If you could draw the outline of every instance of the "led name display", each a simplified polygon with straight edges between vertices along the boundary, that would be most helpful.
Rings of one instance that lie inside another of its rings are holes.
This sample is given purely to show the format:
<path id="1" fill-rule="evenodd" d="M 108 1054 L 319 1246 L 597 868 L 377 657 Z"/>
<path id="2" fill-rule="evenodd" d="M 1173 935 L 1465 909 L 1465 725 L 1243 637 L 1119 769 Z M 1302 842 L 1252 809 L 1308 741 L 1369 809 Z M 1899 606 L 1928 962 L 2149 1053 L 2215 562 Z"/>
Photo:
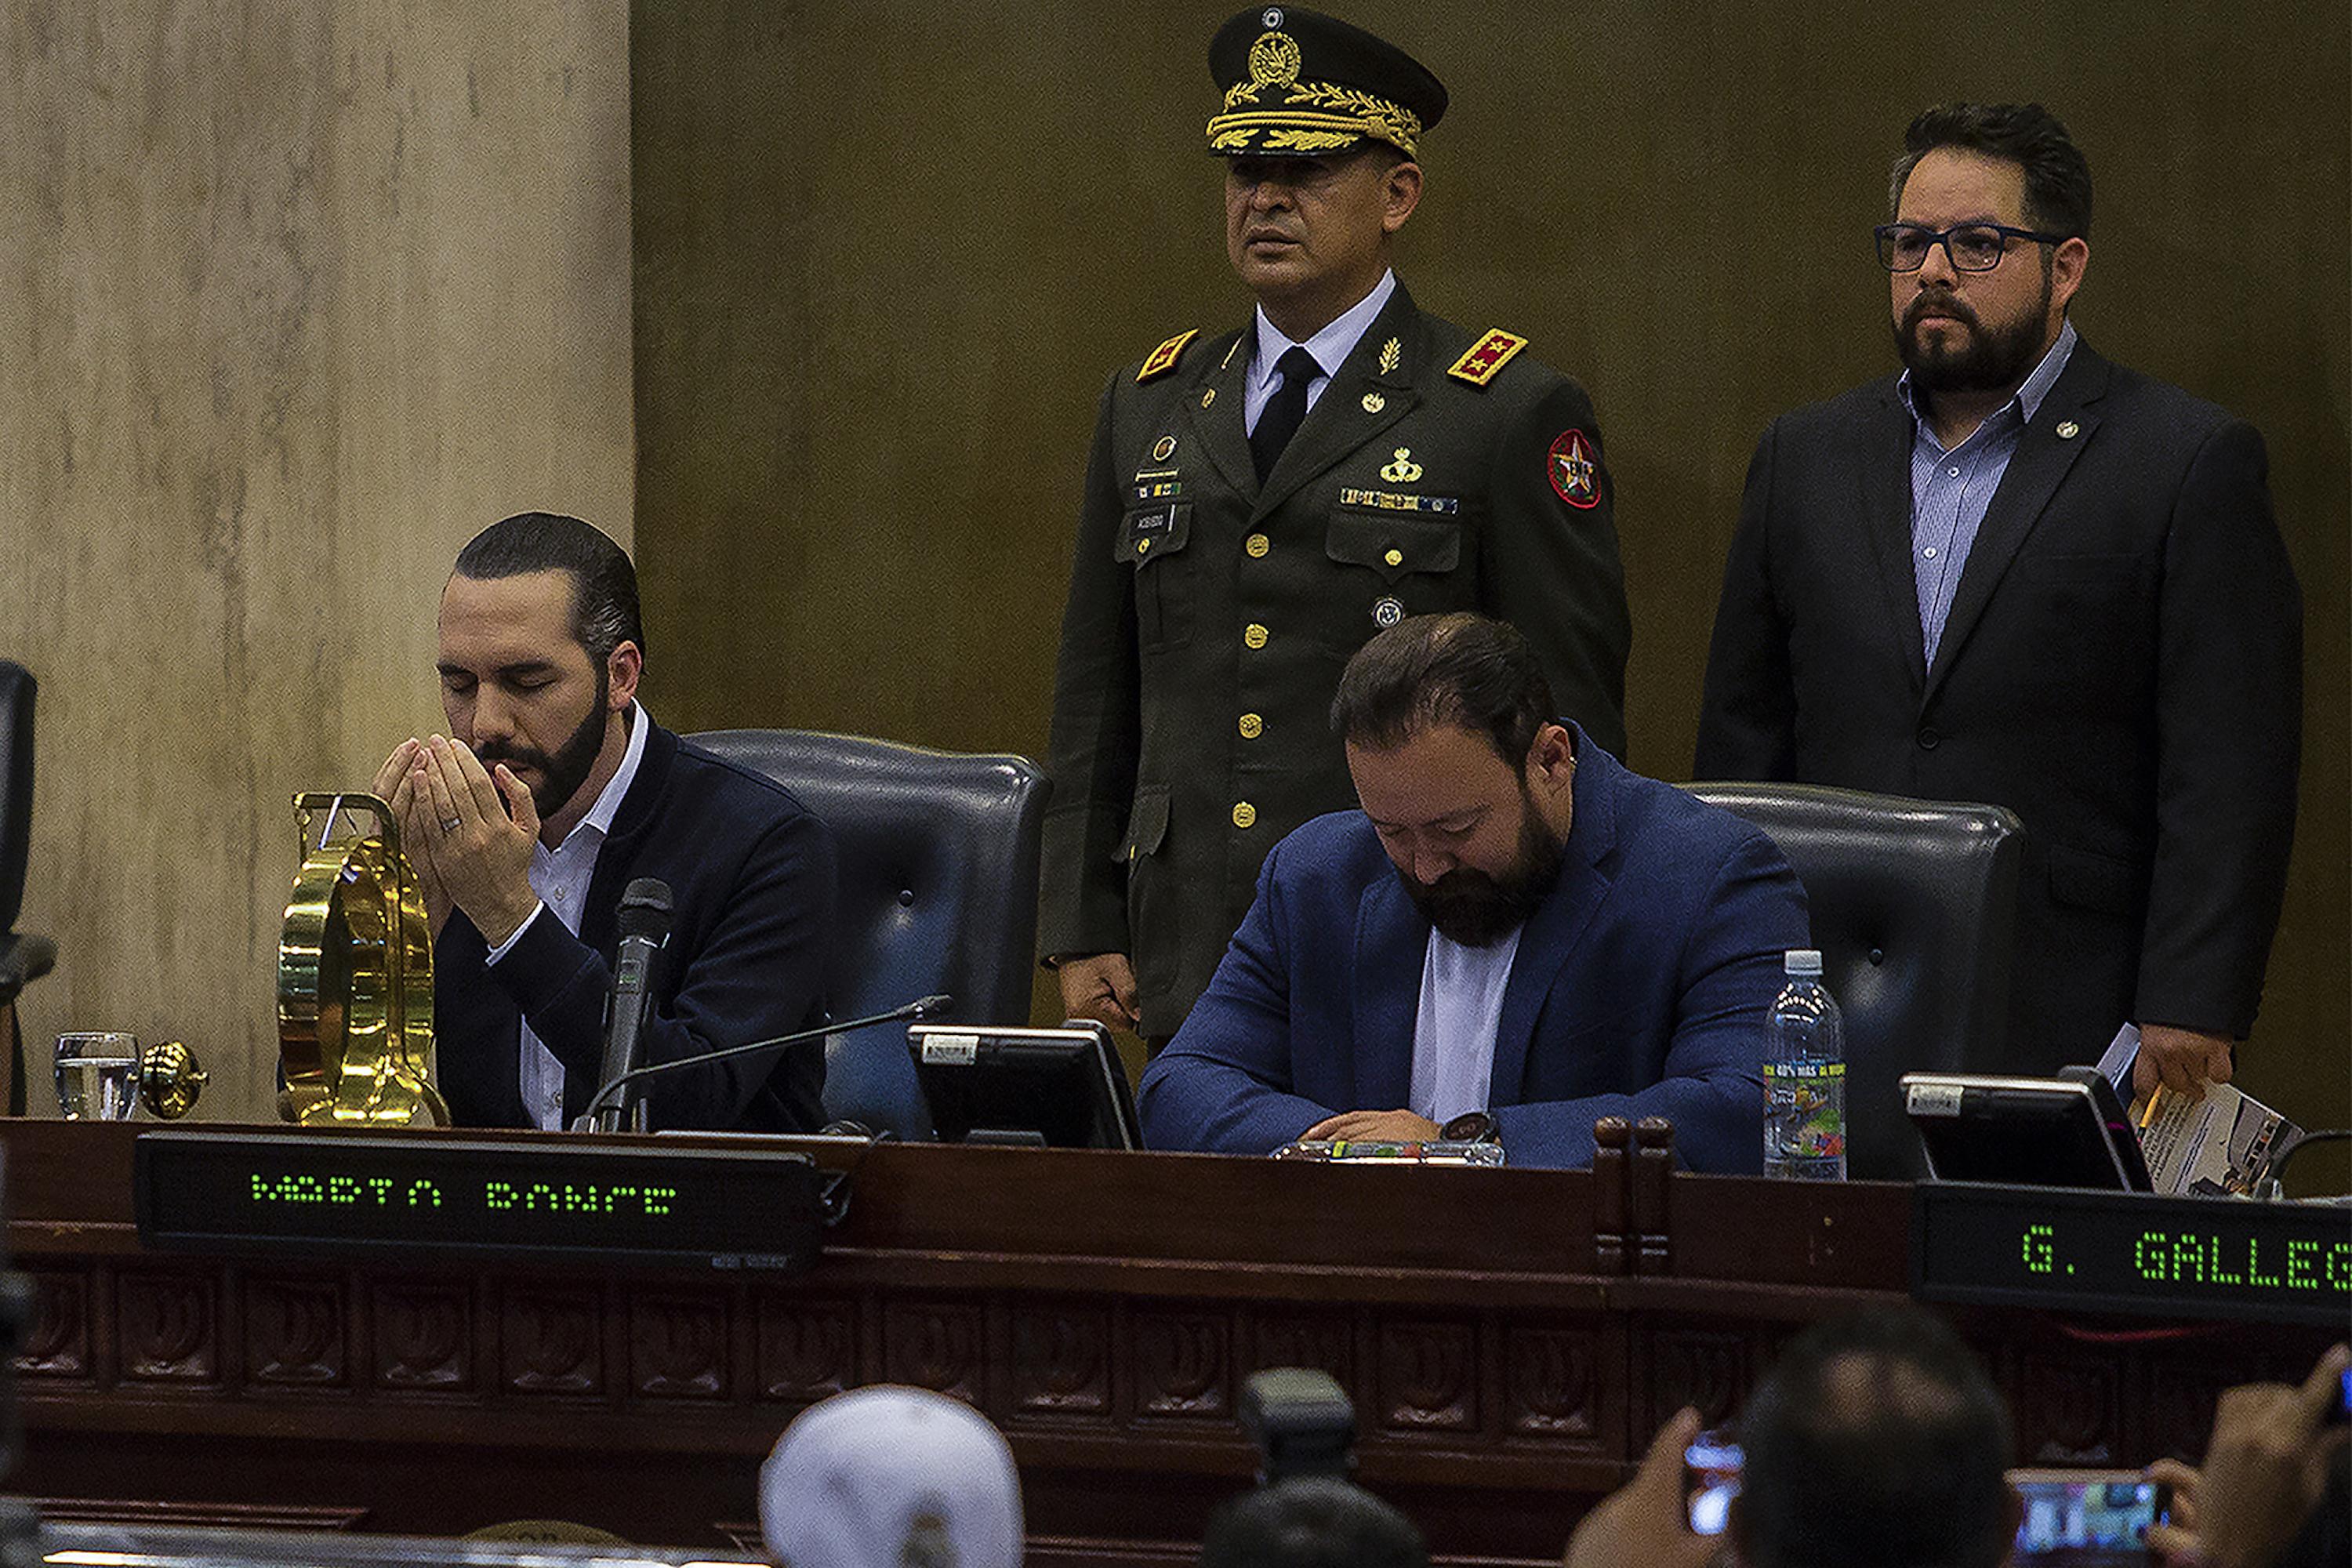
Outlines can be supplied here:
<path id="1" fill-rule="evenodd" d="M 2341 1324 L 2352 1311 L 2352 1212 L 2311 1205 L 1949 1183 L 1921 1183 L 1916 1190 L 1912 1239 L 1914 1293 L 1929 1300 L 1992 1302 L 2173 1317 Z"/>
<path id="2" fill-rule="evenodd" d="M 394 1249 L 516 1254 L 728 1267 L 805 1268 L 817 1255 L 819 1176 L 806 1156 L 791 1151 L 627 1148 L 562 1138 L 493 1141 L 394 1135 L 256 1134 L 173 1131 L 142 1134 L 134 1148 L 135 1207 L 143 1241 L 159 1248 L 335 1254 Z"/>

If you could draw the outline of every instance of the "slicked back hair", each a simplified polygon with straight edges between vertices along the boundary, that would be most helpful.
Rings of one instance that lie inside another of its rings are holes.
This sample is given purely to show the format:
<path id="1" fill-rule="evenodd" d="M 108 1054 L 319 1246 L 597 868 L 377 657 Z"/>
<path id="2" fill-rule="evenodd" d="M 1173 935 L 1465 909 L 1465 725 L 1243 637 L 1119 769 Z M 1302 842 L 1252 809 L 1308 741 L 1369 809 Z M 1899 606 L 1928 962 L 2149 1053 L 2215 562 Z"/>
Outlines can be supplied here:
<path id="1" fill-rule="evenodd" d="M 572 516 L 530 511 L 507 518 L 481 531 L 459 552 L 454 574 L 481 582 L 556 570 L 570 575 L 573 588 L 572 634 L 600 668 L 622 642 L 635 642 L 642 655 L 646 649 L 636 579 L 630 559 L 616 542 L 589 523 Z"/>
<path id="2" fill-rule="evenodd" d="M 1912 121 L 1905 135 L 1905 150 L 1894 162 L 1889 199 L 1889 217 L 1895 216 L 1905 184 L 1922 156 L 1939 148 L 1954 148 L 2016 163 L 2024 171 L 2023 212 L 2028 225 L 2066 237 L 2088 237 L 2092 219 L 2093 186 L 2088 163 L 2061 121 L 2039 103 L 1981 104 L 1960 102 L 1930 107 Z"/>
<path id="3" fill-rule="evenodd" d="M 1329 710 L 1331 726 L 1346 743 L 1375 751 L 1390 751 L 1440 725 L 1452 725 L 1486 735 L 1506 764 L 1517 772 L 1524 768 L 1538 730 L 1556 718 L 1549 687 L 1527 640 L 1508 623 L 1466 612 L 1409 618 L 1370 638 L 1349 661 Z"/>
<path id="4" fill-rule="evenodd" d="M 1863 1313 L 1818 1324 L 1793 1340 L 1754 1394 L 1738 1421 L 1746 1471 L 1735 1511 L 1734 1532 L 1749 1568 L 1997 1568 L 2012 1544 L 2013 1519 L 2006 1477 L 2012 1447 L 2009 1413 L 1976 1355 L 1937 1318 L 1908 1306 Z"/>

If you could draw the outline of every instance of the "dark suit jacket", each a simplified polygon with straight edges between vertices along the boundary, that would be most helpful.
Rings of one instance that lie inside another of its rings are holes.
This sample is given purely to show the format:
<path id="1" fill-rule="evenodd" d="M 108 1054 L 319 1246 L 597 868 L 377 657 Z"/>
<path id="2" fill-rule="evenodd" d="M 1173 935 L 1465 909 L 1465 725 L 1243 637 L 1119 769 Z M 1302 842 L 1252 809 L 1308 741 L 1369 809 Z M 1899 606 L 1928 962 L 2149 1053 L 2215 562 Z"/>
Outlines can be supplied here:
<path id="1" fill-rule="evenodd" d="M 1623 751 L 1622 679 L 1630 636 L 1609 481 L 1591 402 L 1577 384 L 1521 351 L 1481 386 L 1448 374 L 1475 336 L 1417 309 L 1401 284 L 1315 405 L 1261 488 L 1243 425 L 1252 328 L 1187 345 L 1172 368 L 1139 382 L 1136 364 L 1114 375 L 1101 398 L 1061 639 L 1050 753 L 1054 795 L 1044 829 L 1040 951 L 1049 955 L 1124 952 L 1134 959 L 1146 1030 L 1169 1035 L 1207 983 L 1244 913 L 1266 849 L 1310 816 L 1353 805 L 1354 793 L 1327 711 L 1345 662 L 1370 636 L 1406 615 L 1473 608 L 1512 621 L 1528 637 L 1551 682 L 1554 703 L 1614 752 Z M 1579 430 L 1595 464 L 1578 489 L 1551 455 Z"/>
<path id="2" fill-rule="evenodd" d="M 1914 426 L 1890 378 L 1780 418 L 1765 435 L 1752 464 L 1716 624 L 1695 771 L 1702 778 L 1794 780 L 2013 808 L 2027 828 L 2011 1039 L 1980 1065 L 2035 1071 L 2094 1060 L 2125 1019 L 2242 1035 L 2251 1026 L 2282 898 L 2294 812 L 2299 746 L 2301 626 L 2297 585 L 2272 514 L 2260 436 L 2214 406 L 2112 364 L 2080 342 L 2021 438 L 1968 558 L 1933 669 L 1926 668 L 1911 562 L 1909 468 Z"/>
<path id="3" fill-rule="evenodd" d="M 520 1016 L 563 1064 L 566 1122 L 582 1113 L 597 1089 L 620 895 L 632 879 L 656 876 L 672 887 L 676 924 L 655 969 L 652 1013 L 641 1039 L 643 1066 L 777 1037 L 824 1022 L 821 985 L 836 891 L 833 835 L 778 784 L 737 768 L 656 725 L 595 864 L 579 937 L 545 909 L 499 964 L 488 967 L 485 940 L 462 912 L 452 912 L 435 947 L 437 1080 L 459 1125 L 528 1127 L 519 1087 Z M 811 1131 L 822 1124 L 823 1043 L 649 1079 L 645 1094 L 652 1127 Z"/>
<path id="4" fill-rule="evenodd" d="M 1675 1123 L 1677 1153 L 1698 1171 L 1756 1173 L 1761 1165 L 1761 1052 L 1766 1014 L 1781 984 L 1782 954 L 1809 942 L 1804 892 L 1780 854 L 1760 832 L 1671 786 L 1633 774 L 1580 734 L 1572 824 L 1559 882 L 1524 928 L 1505 990 L 1489 1095 L 1511 1164 L 1586 1166 L 1597 1117 L 1664 1115 Z M 1360 810 L 1320 816 L 1276 845 L 1260 875 L 1257 897 L 1206 994 L 1143 1078 L 1139 1106 L 1150 1147 L 1265 1155 L 1339 1110 L 1401 1109 L 1408 1100 L 1421 981 L 1429 931 Z"/>

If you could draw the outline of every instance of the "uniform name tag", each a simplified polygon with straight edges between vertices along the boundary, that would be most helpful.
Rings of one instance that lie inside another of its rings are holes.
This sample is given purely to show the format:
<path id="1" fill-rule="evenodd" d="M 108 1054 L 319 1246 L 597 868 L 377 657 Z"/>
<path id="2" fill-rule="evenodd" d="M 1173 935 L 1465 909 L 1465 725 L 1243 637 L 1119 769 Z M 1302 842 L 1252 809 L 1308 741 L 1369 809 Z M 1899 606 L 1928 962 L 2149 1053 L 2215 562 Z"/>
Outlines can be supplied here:
<path id="1" fill-rule="evenodd" d="M 1449 514 L 1459 513 L 1460 504 L 1458 498 L 1413 495 L 1349 488 L 1341 489 L 1339 498 L 1339 504 L 1397 511 Z"/>

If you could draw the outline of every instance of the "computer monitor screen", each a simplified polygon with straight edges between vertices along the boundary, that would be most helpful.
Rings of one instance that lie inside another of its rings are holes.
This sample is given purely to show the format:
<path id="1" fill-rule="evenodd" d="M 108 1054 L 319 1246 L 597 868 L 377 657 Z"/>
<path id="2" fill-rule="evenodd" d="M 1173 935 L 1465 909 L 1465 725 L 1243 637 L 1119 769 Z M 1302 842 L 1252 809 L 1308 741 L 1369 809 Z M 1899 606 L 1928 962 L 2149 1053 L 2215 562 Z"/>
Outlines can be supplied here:
<path id="1" fill-rule="evenodd" d="M 2067 1076 L 2047 1079 L 1914 1072 L 1901 1079 L 1906 1110 L 1922 1139 L 1933 1179 L 2147 1192 L 2151 1185 L 2140 1148 L 2112 1087 L 2091 1069 L 2068 1069 Z"/>
<path id="2" fill-rule="evenodd" d="M 1141 1143 L 1131 1089 L 1106 1027 L 1091 1021 L 1073 1021 L 1056 1028 L 914 1025 L 908 1028 L 908 1047 L 940 1142 L 1129 1150 Z"/>

